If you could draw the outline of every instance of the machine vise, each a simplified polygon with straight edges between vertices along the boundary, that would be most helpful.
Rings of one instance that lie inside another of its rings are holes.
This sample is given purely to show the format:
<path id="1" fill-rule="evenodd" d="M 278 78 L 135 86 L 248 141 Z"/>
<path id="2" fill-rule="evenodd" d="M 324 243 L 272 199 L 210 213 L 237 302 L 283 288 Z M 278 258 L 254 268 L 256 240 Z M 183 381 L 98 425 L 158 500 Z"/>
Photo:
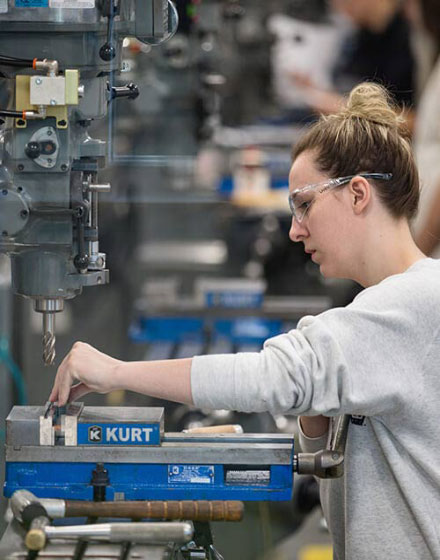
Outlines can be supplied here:
<path id="1" fill-rule="evenodd" d="M 16 490 L 27 489 L 40 498 L 119 500 L 289 500 L 293 494 L 294 440 L 292 435 L 278 434 L 204 434 L 164 433 L 164 416 L 162 408 L 121 407 L 86 407 L 81 403 L 71 403 L 64 409 L 51 406 L 15 406 L 6 420 L 6 471 L 4 493 L 9 498 Z"/>

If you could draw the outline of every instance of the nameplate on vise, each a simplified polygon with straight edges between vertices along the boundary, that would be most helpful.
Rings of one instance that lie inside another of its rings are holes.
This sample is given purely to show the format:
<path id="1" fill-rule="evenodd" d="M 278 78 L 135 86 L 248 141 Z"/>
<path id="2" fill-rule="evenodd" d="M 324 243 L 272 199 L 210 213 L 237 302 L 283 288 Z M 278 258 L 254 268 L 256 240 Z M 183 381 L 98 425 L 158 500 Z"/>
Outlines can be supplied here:
<path id="1" fill-rule="evenodd" d="M 125 446 L 160 445 L 160 428 L 158 424 L 137 424 L 131 423 L 125 426 L 117 423 L 78 423 L 77 432 L 77 441 L 78 445 L 118 445 Z"/>

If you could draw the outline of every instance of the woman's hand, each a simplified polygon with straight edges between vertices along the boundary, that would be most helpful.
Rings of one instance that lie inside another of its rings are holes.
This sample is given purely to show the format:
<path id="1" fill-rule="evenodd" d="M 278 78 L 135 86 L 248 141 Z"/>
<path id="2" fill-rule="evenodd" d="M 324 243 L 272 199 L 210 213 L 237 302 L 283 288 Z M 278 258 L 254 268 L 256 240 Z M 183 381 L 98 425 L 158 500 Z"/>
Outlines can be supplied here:
<path id="1" fill-rule="evenodd" d="M 335 91 L 327 90 L 323 89 L 315 84 L 308 76 L 300 73 L 290 73 L 290 78 L 294 83 L 298 87 L 303 91 L 304 100 L 311 109 L 320 114 L 332 114 L 341 110 L 345 103 L 344 97 Z"/>
<path id="2" fill-rule="evenodd" d="M 80 397 L 91 392 L 106 393 L 115 390 L 123 388 L 118 381 L 117 371 L 122 362 L 100 352 L 88 344 L 80 342 L 76 342 L 64 359 L 58 369 L 53 388 L 49 398 L 51 402 L 58 401 L 58 405 L 61 406 Z"/>

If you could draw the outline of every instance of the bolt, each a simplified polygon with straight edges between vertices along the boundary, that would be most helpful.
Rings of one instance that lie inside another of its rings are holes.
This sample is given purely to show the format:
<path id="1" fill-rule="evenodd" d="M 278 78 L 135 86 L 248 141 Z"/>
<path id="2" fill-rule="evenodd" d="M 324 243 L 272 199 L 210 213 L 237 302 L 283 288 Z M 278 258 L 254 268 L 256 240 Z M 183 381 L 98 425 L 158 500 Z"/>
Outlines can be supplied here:
<path id="1" fill-rule="evenodd" d="M 96 265 L 101 268 L 104 264 L 104 261 L 102 257 L 98 257 L 96 260 Z"/>
<path id="2" fill-rule="evenodd" d="M 28 211 L 27 210 L 23 210 L 20 212 L 20 216 L 22 219 L 26 219 L 28 215 Z"/>
<path id="3" fill-rule="evenodd" d="M 333 455 L 332 453 L 332 458 L 333 460 L 337 460 L 339 458 L 339 454 L 335 453 Z"/>
<path id="4" fill-rule="evenodd" d="M 52 130 L 48 129 L 46 133 L 48 135 L 46 136 L 51 136 L 52 134 Z"/>
<path id="5" fill-rule="evenodd" d="M 19 164 L 17 167 L 17 168 L 19 171 L 23 171 L 24 170 L 24 166 L 23 164 Z"/>
<path id="6" fill-rule="evenodd" d="M 57 105 L 57 103 L 55 99 L 51 99 L 50 101 L 50 105 L 55 106 L 53 105 Z"/>
<path id="7" fill-rule="evenodd" d="M 66 164 L 62 164 L 60 168 L 61 168 L 62 171 L 67 171 L 68 167 Z"/>
<path id="8" fill-rule="evenodd" d="M 53 160 L 51 158 L 47 158 L 47 162 L 48 164 L 52 164 Z"/>
<path id="9" fill-rule="evenodd" d="M 41 85 L 42 81 L 42 79 L 40 78 L 36 78 L 35 82 L 37 86 L 38 85 Z"/>

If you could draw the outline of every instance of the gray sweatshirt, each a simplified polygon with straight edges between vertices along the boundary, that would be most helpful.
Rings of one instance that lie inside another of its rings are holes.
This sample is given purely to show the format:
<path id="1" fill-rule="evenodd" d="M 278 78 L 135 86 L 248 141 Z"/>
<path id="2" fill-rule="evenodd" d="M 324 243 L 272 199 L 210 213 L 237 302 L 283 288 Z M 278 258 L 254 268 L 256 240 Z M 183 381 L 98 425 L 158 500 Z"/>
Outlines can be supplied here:
<path id="1" fill-rule="evenodd" d="M 404 273 L 392 276 L 361 292 L 349 306 L 302 318 L 296 329 L 266 341 L 262 352 L 194 357 L 190 383 L 194 402 L 199 407 L 245 411 L 334 416 L 349 414 L 367 417 L 350 425 L 346 450 L 345 475 L 340 479 L 321 482 L 321 501 L 333 539 L 335 559 L 364 560 L 381 559 L 420 560 L 440 557 L 440 260 L 424 259 L 415 263 Z M 303 447 L 311 451 L 325 447 L 327 436 L 313 441 L 303 437 Z"/>

